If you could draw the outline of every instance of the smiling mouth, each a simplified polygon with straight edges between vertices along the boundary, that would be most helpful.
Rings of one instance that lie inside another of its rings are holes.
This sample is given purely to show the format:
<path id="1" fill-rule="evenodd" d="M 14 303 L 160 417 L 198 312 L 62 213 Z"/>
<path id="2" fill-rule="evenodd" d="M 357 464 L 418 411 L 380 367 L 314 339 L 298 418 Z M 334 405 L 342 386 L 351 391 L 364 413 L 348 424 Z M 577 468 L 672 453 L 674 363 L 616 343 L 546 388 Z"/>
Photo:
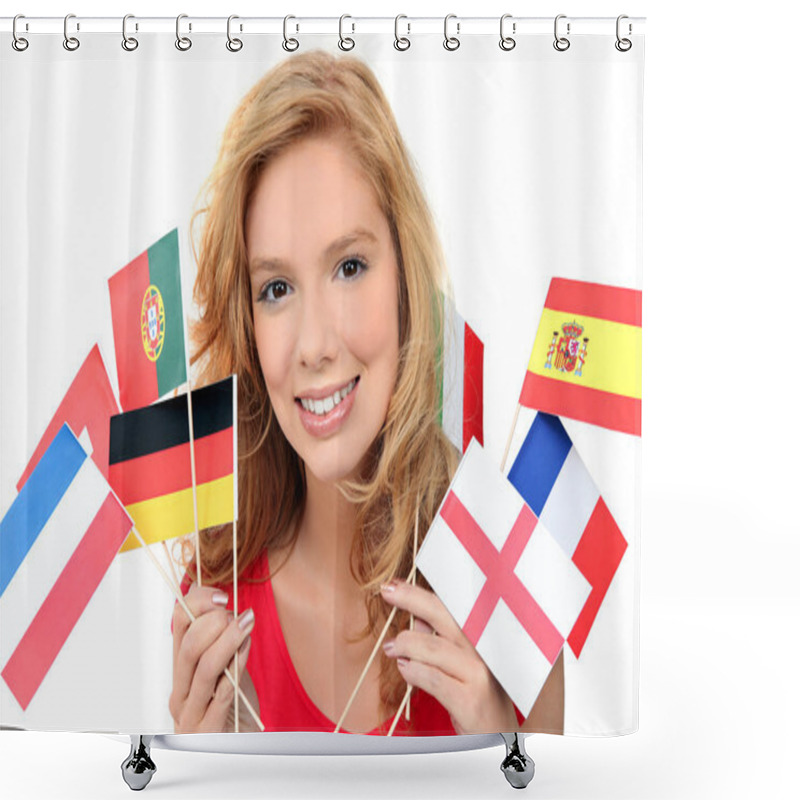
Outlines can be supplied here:
<path id="1" fill-rule="evenodd" d="M 295 399 L 306 411 L 321 417 L 326 415 L 339 405 L 354 389 L 360 378 L 358 375 L 344 387 L 336 391 L 327 397 L 319 399 L 315 399 L 300 397 Z"/>

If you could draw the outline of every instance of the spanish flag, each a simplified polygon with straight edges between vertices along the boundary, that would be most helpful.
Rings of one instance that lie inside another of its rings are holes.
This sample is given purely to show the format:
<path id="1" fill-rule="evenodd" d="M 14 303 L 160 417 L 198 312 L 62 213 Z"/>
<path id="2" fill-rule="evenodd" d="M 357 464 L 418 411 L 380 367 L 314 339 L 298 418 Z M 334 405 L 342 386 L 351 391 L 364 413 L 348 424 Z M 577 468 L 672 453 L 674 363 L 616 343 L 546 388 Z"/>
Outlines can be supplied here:
<path id="1" fill-rule="evenodd" d="M 637 436 L 641 436 L 641 291 L 625 288 L 552 277 L 520 398 L 520 404 L 550 414 L 564 416 Z"/>
<path id="2" fill-rule="evenodd" d="M 187 376 L 183 313 L 182 306 L 178 230 L 173 229 L 109 279 L 109 288 L 121 409 L 128 410 L 150 404 L 187 381 Z"/>
<path id="3" fill-rule="evenodd" d="M 194 518 L 187 394 L 112 417 L 110 427 L 109 481 L 145 541 L 152 543 L 194 532 Z M 237 506 L 236 491 L 236 375 L 191 393 L 192 402 L 199 530 L 233 521 Z M 138 541 L 131 535 L 120 550 L 124 551 L 137 547 Z"/>

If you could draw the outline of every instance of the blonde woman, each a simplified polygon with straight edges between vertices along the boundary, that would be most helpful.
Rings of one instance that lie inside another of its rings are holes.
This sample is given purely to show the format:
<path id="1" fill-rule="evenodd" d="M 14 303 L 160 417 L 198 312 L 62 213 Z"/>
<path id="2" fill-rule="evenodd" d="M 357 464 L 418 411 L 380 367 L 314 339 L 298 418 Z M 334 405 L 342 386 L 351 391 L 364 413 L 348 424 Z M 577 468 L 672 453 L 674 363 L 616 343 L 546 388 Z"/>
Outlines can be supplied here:
<path id="1" fill-rule="evenodd" d="M 174 666 L 170 709 L 177 732 L 230 731 L 233 690 L 223 674 L 238 648 L 242 687 L 268 730 L 333 731 L 392 607 L 398 610 L 385 643 L 346 717 L 345 731 L 384 733 L 410 683 L 412 687 L 410 722 L 402 721 L 397 733 L 438 734 L 518 730 L 520 718 L 509 699 L 436 596 L 423 586 L 404 582 L 412 569 L 415 524 L 423 536 L 442 499 L 459 459 L 438 426 L 438 357 L 442 326 L 441 293 L 445 277 L 432 220 L 388 103 L 371 71 L 360 61 L 317 52 L 291 57 L 268 73 L 245 97 L 228 124 L 203 211 L 195 294 L 202 315 L 194 333 L 203 382 L 239 374 L 239 607 L 246 610 L 232 619 L 232 538 L 227 528 L 202 534 L 202 586 L 197 586 L 194 564 L 189 563 L 184 588 L 195 623 L 177 605 L 173 616 Z M 558 731 L 563 720 L 560 674 L 556 669 L 526 725 Z"/>

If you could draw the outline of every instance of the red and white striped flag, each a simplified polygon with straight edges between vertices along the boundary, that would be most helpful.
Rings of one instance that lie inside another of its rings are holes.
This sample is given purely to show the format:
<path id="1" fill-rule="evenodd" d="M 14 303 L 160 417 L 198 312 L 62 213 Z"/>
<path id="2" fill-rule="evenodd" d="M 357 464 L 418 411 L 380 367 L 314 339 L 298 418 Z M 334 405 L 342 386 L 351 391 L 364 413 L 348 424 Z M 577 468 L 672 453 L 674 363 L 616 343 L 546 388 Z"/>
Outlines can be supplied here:
<path id="1" fill-rule="evenodd" d="M 477 443 L 471 442 L 416 559 L 416 564 L 519 710 L 527 717 L 592 588 L 519 494 Z"/>
<path id="2" fill-rule="evenodd" d="M 105 479 L 66 423 L 51 442 L 0 523 L 0 660 L 2 677 L 23 710 L 27 709 L 102 580 L 132 527 L 132 522 Z"/>
<path id="3" fill-rule="evenodd" d="M 473 438 L 483 445 L 483 380 L 484 344 L 474 331 L 458 312 L 452 300 L 445 296 L 444 303 L 445 316 L 443 365 L 441 406 L 442 410 L 442 427 L 451 442 L 463 453 Z"/>

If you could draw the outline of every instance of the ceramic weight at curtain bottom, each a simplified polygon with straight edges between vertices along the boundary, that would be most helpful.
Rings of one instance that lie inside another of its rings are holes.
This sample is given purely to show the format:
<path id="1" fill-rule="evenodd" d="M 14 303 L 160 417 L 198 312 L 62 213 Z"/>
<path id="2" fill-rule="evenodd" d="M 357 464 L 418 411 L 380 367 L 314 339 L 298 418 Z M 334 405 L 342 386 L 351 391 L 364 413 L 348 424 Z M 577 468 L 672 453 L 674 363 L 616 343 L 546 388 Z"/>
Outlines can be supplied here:
<path id="1" fill-rule="evenodd" d="M 148 785 L 157 769 L 150 755 L 150 746 L 153 736 L 131 735 L 131 751 L 121 766 L 122 776 L 128 786 L 135 791 L 140 791 Z M 501 734 L 501 736 L 506 747 L 506 756 L 501 765 L 501 769 L 512 788 L 525 789 L 534 776 L 535 764 L 527 754 L 524 746 L 524 737 L 516 733 Z"/>
<path id="2" fill-rule="evenodd" d="M 123 779 L 132 790 L 137 791 L 144 789 L 149 783 L 157 769 L 150 755 L 150 746 L 153 736 L 131 735 L 131 751 L 121 766 Z"/>

